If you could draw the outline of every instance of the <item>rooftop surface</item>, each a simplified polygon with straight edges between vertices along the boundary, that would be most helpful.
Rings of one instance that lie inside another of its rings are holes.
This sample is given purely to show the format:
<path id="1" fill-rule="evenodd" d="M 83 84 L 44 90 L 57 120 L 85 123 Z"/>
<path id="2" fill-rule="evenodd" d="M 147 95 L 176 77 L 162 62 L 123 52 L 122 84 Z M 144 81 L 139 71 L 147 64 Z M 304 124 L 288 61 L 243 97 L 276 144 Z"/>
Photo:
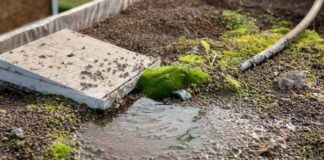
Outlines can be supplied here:
<path id="1" fill-rule="evenodd" d="M 137 79 L 144 69 L 158 64 L 158 60 L 136 53 L 127 50 L 96 39 L 68 30 L 64 30 L 51 35 L 21 47 L 0 55 L 0 68 L 1 72 L 7 72 L 0 79 L 12 83 L 38 91 L 43 92 L 63 95 L 80 102 L 88 104 L 91 108 L 105 108 L 107 101 L 113 101 L 117 96 L 122 96 L 128 93 L 135 85 Z M 96 99 L 101 103 L 93 103 L 88 102 L 89 97 Z M 82 98 L 70 94 L 80 94 Z M 122 91 L 123 86 L 128 86 L 126 90 Z M 27 81 L 32 82 L 28 84 Z"/>

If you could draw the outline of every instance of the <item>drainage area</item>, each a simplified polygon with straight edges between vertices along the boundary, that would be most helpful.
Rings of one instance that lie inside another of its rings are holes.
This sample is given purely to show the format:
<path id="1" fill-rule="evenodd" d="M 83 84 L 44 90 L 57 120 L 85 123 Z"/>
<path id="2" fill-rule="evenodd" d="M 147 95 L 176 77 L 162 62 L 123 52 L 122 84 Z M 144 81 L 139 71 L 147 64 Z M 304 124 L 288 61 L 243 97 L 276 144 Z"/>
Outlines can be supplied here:
<path id="1" fill-rule="evenodd" d="M 156 102 L 147 98 L 141 98 L 132 105 L 128 111 L 117 117 L 112 120 L 103 119 L 89 124 L 77 134 L 81 143 L 81 156 L 85 158 L 133 158 L 148 157 L 163 153 L 172 152 L 176 152 L 179 154 L 202 147 L 205 143 L 210 142 L 210 137 L 211 129 L 207 127 L 207 120 L 204 116 L 206 113 L 197 108 L 185 106 L 173 105 L 166 105 L 161 102 Z"/>

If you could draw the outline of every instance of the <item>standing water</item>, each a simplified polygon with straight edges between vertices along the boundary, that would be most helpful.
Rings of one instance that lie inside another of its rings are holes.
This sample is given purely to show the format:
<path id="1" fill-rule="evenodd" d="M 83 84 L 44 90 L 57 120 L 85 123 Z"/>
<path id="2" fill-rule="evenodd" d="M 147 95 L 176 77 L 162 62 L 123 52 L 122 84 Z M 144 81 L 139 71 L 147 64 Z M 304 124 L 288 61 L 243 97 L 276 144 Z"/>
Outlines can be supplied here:
<path id="1" fill-rule="evenodd" d="M 81 155 L 85 158 L 136 158 L 154 156 L 152 155 L 173 151 L 179 152 L 184 152 L 193 146 L 196 148 L 201 146 L 205 143 L 206 139 L 202 132 L 202 125 L 206 119 L 203 118 L 204 113 L 200 109 L 192 107 L 186 107 L 175 105 L 165 105 L 147 98 L 141 98 L 131 106 L 127 112 L 112 120 L 110 123 L 106 124 L 103 121 L 99 123 L 91 123 L 79 133 L 82 151 Z"/>

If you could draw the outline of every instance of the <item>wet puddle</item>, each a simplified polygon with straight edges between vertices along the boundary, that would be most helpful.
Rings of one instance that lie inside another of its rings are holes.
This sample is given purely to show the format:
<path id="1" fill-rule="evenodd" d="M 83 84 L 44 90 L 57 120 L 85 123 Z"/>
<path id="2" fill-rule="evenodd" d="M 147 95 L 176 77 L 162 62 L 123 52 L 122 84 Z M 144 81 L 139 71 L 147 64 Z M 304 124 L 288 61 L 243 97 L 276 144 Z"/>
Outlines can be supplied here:
<path id="1" fill-rule="evenodd" d="M 198 148 L 204 145 L 207 140 L 206 137 L 209 135 L 204 135 L 206 129 L 203 124 L 205 124 L 204 112 L 197 108 L 191 107 L 186 107 L 174 105 L 165 105 L 160 102 L 156 102 L 147 98 L 141 98 L 130 107 L 128 111 L 117 117 L 108 123 L 104 120 L 88 124 L 88 126 L 80 132 L 79 136 L 81 142 L 82 150 L 81 154 L 83 158 L 132 158 L 149 157 L 158 154 L 173 151 L 181 153 L 191 149 L 191 147 Z"/>

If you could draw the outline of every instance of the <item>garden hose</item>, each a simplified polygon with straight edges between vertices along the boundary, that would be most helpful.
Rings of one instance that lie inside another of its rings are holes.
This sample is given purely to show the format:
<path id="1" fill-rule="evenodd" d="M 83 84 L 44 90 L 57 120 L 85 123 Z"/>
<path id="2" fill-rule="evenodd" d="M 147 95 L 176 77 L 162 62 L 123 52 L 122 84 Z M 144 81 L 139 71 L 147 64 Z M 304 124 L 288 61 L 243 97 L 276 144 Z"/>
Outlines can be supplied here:
<path id="1" fill-rule="evenodd" d="M 247 70 L 266 61 L 268 59 L 272 57 L 282 50 L 289 44 L 310 25 L 320 11 L 323 4 L 324 0 L 316 0 L 313 5 L 313 6 L 309 12 L 301 22 L 290 32 L 288 34 L 273 45 L 268 48 L 260 53 L 254 56 L 240 65 L 239 68 L 242 72 Z"/>

